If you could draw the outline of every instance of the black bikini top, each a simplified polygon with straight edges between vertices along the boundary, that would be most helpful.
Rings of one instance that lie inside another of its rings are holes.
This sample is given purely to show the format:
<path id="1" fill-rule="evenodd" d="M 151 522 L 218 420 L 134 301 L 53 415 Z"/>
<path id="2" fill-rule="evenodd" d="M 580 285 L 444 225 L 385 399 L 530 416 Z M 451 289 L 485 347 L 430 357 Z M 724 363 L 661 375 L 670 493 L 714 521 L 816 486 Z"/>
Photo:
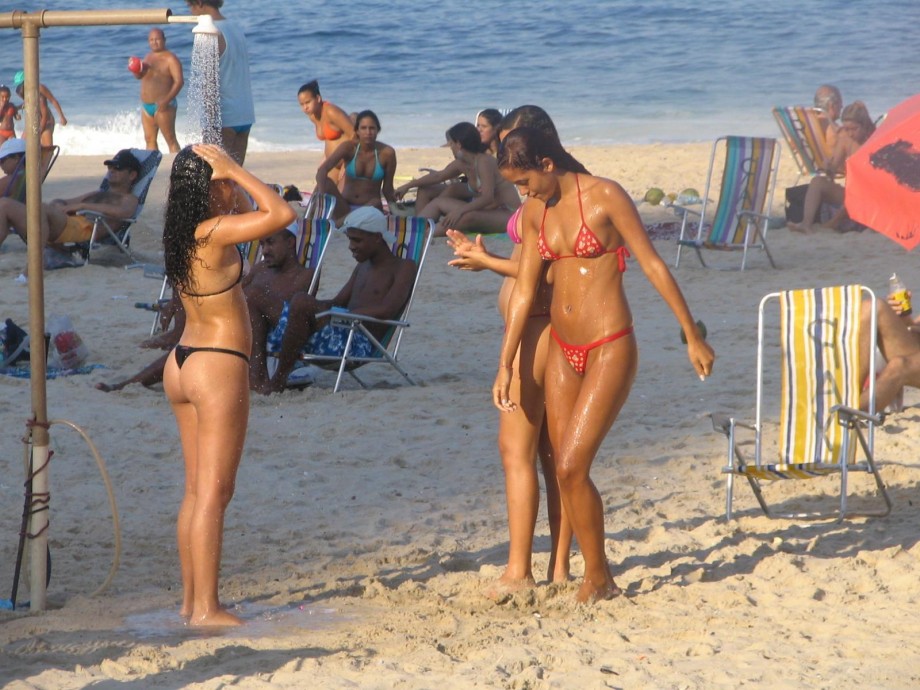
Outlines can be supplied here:
<path id="1" fill-rule="evenodd" d="M 187 291 L 183 291 L 183 294 L 190 297 L 194 297 L 198 298 L 214 296 L 227 292 L 242 281 L 244 273 L 244 260 L 241 252 L 238 256 L 240 263 L 239 273 L 235 281 L 225 288 L 215 292 L 202 294 L 200 293 L 192 293 Z"/>

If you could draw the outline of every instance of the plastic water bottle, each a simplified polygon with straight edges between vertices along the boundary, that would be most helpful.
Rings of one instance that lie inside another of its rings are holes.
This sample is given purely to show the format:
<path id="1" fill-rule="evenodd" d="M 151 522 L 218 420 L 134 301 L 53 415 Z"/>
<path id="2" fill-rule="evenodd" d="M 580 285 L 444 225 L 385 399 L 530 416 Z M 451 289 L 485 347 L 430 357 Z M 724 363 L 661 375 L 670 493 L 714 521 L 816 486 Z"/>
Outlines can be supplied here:
<path id="1" fill-rule="evenodd" d="M 906 287 L 894 272 L 889 279 L 889 299 L 898 303 L 900 307 L 899 315 L 907 315 L 911 314 L 912 310 L 910 298 Z"/>

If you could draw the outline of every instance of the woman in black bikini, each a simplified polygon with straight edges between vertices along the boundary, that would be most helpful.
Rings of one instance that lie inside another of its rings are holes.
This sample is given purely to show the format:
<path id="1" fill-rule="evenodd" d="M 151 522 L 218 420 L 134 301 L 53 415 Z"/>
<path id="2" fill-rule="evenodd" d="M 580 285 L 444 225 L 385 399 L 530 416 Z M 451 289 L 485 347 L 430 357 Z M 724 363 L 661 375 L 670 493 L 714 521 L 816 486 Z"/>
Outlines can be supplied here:
<path id="1" fill-rule="evenodd" d="M 515 284 L 507 309 L 506 333 L 502 345 L 499 370 L 493 388 L 493 402 L 501 411 L 512 412 L 517 405 L 511 399 L 512 366 L 531 310 L 531 305 L 546 261 L 550 262 L 553 290 L 550 308 L 550 339 L 545 372 L 546 416 L 563 507 L 584 556 L 585 573 L 576 598 L 584 603 L 621 594 L 610 571 L 605 552 L 604 513 L 602 500 L 589 474 L 596 453 L 627 398 L 637 369 L 638 353 L 623 284 L 627 244 L 647 277 L 671 308 L 688 337 L 688 356 L 700 377 L 710 375 L 714 354 L 699 334 L 678 285 L 650 241 L 632 201 L 620 185 L 612 181 L 574 172 L 581 166 L 552 138 L 534 128 L 516 128 L 505 138 L 499 156 L 500 173 L 524 196 L 544 202 L 540 213 L 523 213 L 523 246 Z"/>
<path id="2" fill-rule="evenodd" d="M 269 236 L 294 221 L 294 213 L 287 203 L 215 145 L 197 145 L 178 152 L 172 168 L 163 235 L 166 274 L 179 294 L 187 317 L 183 333 L 164 369 L 164 388 L 176 418 L 185 461 L 185 493 L 178 515 L 177 533 L 183 585 L 183 600 L 180 612 L 192 626 L 239 625 L 240 619 L 221 608 L 217 594 L 224 514 L 234 490 L 236 473 L 241 457 L 249 410 L 249 356 L 251 349 L 251 331 L 247 306 L 240 285 L 244 264 L 236 245 Z M 237 184 L 249 194 L 259 210 L 231 216 L 238 209 Z"/>

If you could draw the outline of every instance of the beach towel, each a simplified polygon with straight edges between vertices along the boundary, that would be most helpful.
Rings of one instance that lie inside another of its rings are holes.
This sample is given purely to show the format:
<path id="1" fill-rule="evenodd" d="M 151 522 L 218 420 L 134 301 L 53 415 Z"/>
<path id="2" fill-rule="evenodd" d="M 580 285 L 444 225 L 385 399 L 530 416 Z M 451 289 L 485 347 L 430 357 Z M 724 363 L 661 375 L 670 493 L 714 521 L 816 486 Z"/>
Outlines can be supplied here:
<path id="1" fill-rule="evenodd" d="M 57 367 L 49 366 L 46 372 L 46 380 L 51 380 L 60 377 L 83 374 L 87 374 L 97 369 L 106 368 L 103 364 L 90 364 L 72 368 Z M 0 374 L 13 378 L 26 379 L 31 379 L 31 372 L 28 366 L 23 367 L 18 366 L 14 367 L 6 367 L 0 368 Z"/>

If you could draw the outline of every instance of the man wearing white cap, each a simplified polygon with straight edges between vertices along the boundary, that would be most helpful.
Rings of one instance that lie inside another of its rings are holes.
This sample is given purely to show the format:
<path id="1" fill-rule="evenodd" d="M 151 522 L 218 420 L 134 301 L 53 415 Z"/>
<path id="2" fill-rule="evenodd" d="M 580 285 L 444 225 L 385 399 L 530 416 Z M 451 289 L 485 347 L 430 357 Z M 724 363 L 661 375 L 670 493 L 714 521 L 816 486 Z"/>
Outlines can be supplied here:
<path id="1" fill-rule="evenodd" d="M 339 355 L 343 353 L 349 330 L 329 324 L 327 319 L 317 321 L 316 315 L 321 312 L 336 309 L 383 319 L 395 318 L 409 299 L 417 268 L 413 261 L 396 257 L 390 249 L 396 237 L 388 230 L 386 218 L 380 210 L 367 206 L 354 209 L 342 222 L 342 229 L 348 239 L 350 250 L 357 264 L 349 280 L 332 300 L 316 299 L 305 291 L 299 292 L 283 305 L 280 318 L 267 338 L 267 349 L 278 356 L 278 366 L 273 376 L 251 376 L 251 387 L 256 391 L 265 394 L 283 390 L 301 352 L 305 350 L 318 354 Z M 352 352 L 359 357 L 373 355 L 373 345 L 363 336 L 357 333 L 352 343 Z M 383 336 L 386 327 L 368 325 L 370 332 L 378 339 Z"/>
<path id="2" fill-rule="evenodd" d="M 4 142 L 0 147 L 0 169 L 4 174 L 0 179 L 0 199 L 9 193 L 8 187 L 14 178 L 13 174 L 20 166 L 21 161 L 25 158 L 25 142 L 21 139 L 15 137 Z"/>

